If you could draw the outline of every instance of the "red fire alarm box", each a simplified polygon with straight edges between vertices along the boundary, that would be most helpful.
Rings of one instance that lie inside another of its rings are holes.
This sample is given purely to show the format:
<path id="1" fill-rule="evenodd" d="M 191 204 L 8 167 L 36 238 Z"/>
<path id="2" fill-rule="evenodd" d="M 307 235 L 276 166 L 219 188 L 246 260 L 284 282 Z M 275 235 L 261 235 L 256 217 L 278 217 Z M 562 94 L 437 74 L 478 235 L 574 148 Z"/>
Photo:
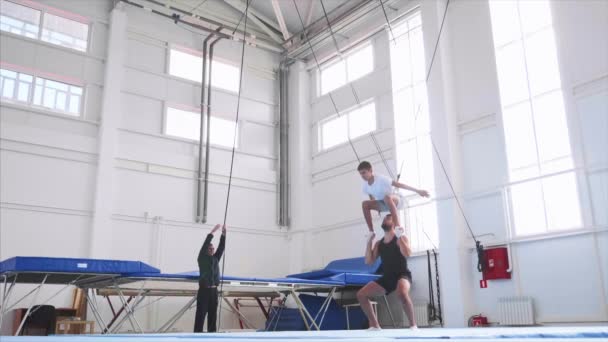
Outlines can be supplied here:
<path id="1" fill-rule="evenodd" d="M 495 248 L 484 249 L 485 263 L 485 269 L 483 273 L 483 280 L 502 279 L 511 279 L 511 273 L 508 271 L 510 267 L 509 263 L 508 250 L 506 247 L 499 247 Z"/>

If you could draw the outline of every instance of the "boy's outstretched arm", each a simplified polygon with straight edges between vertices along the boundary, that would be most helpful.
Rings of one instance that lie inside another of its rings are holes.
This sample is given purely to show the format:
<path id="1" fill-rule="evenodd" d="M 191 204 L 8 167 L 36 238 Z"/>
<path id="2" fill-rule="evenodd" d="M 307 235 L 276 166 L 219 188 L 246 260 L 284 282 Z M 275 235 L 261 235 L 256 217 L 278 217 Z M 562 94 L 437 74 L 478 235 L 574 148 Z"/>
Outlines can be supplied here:
<path id="1" fill-rule="evenodd" d="M 392 184 L 392 186 L 402 189 L 403 189 L 415 192 L 419 195 L 423 197 L 429 197 L 429 195 L 428 191 L 420 189 L 418 189 L 397 181 L 393 181 Z"/>

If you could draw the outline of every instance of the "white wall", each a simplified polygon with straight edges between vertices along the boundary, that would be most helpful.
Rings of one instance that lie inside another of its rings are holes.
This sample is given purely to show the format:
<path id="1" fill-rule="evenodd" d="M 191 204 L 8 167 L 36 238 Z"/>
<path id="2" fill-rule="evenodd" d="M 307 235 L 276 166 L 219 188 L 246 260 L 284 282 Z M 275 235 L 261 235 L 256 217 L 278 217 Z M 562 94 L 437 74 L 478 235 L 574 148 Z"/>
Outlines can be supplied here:
<path id="1" fill-rule="evenodd" d="M 506 159 L 489 10 L 486 1 L 451 1 L 439 49 L 428 86 L 433 138 L 459 195 L 463 200 L 467 217 L 476 233 L 485 245 L 509 243 L 512 252 L 513 280 L 489 281 L 489 289 L 479 289 L 473 244 L 454 201 L 441 201 L 438 211 L 440 227 L 440 271 L 442 279 L 442 301 L 449 326 L 462 326 L 470 315 L 483 313 L 494 322 L 498 321 L 497 299 L 502 296 L 531 295 L 536 301 L 536 317 L 539 322 L 595 322 L 607 320 L 608 274 L 608 217 L 605 210 L 608 206 L 608 153 L 608 43 L 600 38 L 608 29 L 608 3 L 601 1 L 553 1 L 552 9 L 572 147 L 579 176 L 580 199 L 584 214 L 584 229 L 575 233 L 524 240 L 511 238 L 502 189 L 508 184 Z M 312 228 L 293 226 L 304 231 L 294 235 L 293 245 L 303 249 L 302 269 L 319 268 L 334 259 L 363 255 L 365 226 L 360 209 L 360 180 L 355 170 L 357 162 L 348 143 L 318 154 L 316 123 L 335 112 L 327 96 L 317 97 L 316 68 L 310 63 L 311 85 L 312 151 Z M 374 72 L 353 84 L 362 100 L 376 99 L 379 130 L 375 133 L 381 142 L 382 149 L 393 167 L 394 139 L 391 91 L 388 33 L 380 33 L 372 38 L 376 58 Z M 422 2 L 420 7 L 423 23 L 427 67 L 436 41 L 445 2 Z M 413 300 L 427 301 L 426 259 L 415 256 L 408 260 L 414 273 Z M 361 158 L 371 160 L 380 173 L 386 173 L 368 137 L 353 141 Z M 349 85 L 334 91 L 338 109 L 343 110 L 355 105 Z M 437 196 L 451 194 L 435 157 Z M 399 10 L 413 9 L 418 3 L 409 3 Z M 350 40 L 354 41 L 359 37 L 351 35 Z M 307 244 L 320 247 L 305 248 Z"/>
<path id="2" fill-rule="evenodd" d="M 119 103 L 115 106 L 120 109 L 114 141 L 102 141 L 100 127 L 106 56 L 114 52 L 107 50 L 112 1 L 81 2 L 47 0 L 43 4 L 92 18 L 90 49 L 86 54 L 4 32 L 0 34 L 0 61 L 81 80 L 85 85 L 85 109 L 82 118 L 73 118 L 3 101 L 1 105 L 0 156 L 1 163 L 0 206 L 0 259 L 21 255 L 89 257 L 90 234 L 95 218 L 94 200 L 100 144 L 116 144 L 115 157 L 111 162 L 110 185 L 104 179 L 96 186 L 113 190 L 102 200 L 110 202 L 109 223 L 100 228 L 111 237 L 111 248 L 102 249 L 101 257 L 140 260 L 160 268 L 165 272 L 182 272 L 196 269 L 196 256 L 205 236 L 214 224 L 223 221 L 230 163 L 231 149 L 211 146 L 208 225 L 194 224 L 198 146 L 196 142 L 163 135 L 163 117 L 167 104 L 177 104 L 197 108 L 200 102 L 200 84 L 168 75 L 168 48 L 172 43 L 202 51 L 203 37 L 179 27 L 172 22 L 137 8 L 126 6 L 127 31 L 122 33 L 127 41 Z M 275 73 L 279 59 L 277 55 L 251 47 L 246 47 L 239 124 L 239 147 L 236 152 L 228 218 L 229 233 L 227 241 L 226 274 L 242 276 L 281 276 L 288 272 L 288 259 L 276 257 L 287 254 L 286 237 L 277 224 L 277 143 L 278 80 Z M 236 117 L 237 94 L 215 89 L 212 93 L 213 114 L 231 120 Z M 222 41 L 216 45 L 215 56 L 240 64 L 241 43 Z M 162 316 L 144 311 L 143 316 L 147 328 L 153 327 Z M 180 331 L 192 330 L 193 312 L 176 326 Z M 168 315 L 179 300 L 157 308 Z M 71 299 L 68 294 L 57 299 L 57 305 L 67 306 Z M 233 318 L 224 318 L 222 327 L 237 327 Z"/>
<path id="3" fill-rule="evenodd" d="M 536 305 L 536 319 L 540 322 L 606 321 L 608 317 L 606 306 L 606 271 L 608 267 L 605 256 L 606 221 L 603 216 L 608 205 L 606 198 L 608 187 L 606 181 L 608 161 L 606 135 L 608 131 L 608 44 L 596 37 L 608 29 L 608 4 L 600 1 L 556 1 L 551 3 L 557 42 L 560 68 L 569 124 L 570 136 L 576 166 L 581 169 L 579 183 L 584 219 L 585 231 L 575 235 L 526 241 L 512 241 L 511 246 L 513 262 L 513 280 L 490 281 L 488 289 L 475 288 L 474 299 L 476 307 L 493 321 L 498 321 L 497 300 L 501 296 L 524 295 L 533 297 Z M 500 115 L 501 111 L 494 60 L 489 8 L 485 2 L 458 1 L 453 3 L 448 23 L 451 35 L 450 47 L 455 73 L 453 89 L 458 100 L 453 111 L 457 117 L 462 146 L 464 188 L 467 211 L 477 234 L 492 234 L 481 239 L 487 244 L 510 242 L 502 190 L 508 181 L 505 151 Z M 471 253 L 471 277 L 477 280 L 482 276 L 475 271 L 476 257 Z"/>

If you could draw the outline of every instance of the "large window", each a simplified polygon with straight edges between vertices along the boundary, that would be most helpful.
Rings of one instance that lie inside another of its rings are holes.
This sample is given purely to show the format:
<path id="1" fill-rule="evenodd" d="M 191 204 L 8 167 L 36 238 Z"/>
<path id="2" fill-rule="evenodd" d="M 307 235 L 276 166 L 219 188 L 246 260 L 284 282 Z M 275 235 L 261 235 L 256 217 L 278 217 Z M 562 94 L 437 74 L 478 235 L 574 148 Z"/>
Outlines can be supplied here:
<path id="1" fill-rule="evenodd" d="M 87 51 L 88 29 L 88 25 L 52 14 L 45 12 L 42 33 L 42 40 L 50 43 L 82 51 Z"/>
<path id="2" fill-rule="evenodd" d="M 165 134 L 177 137 L 199 141 L 200 119 L 200 113 L 193 111 L 171 107 L 167 107 L 165 123 Z M 235 130 L 237 123 L 233 121 L 211 116 L 210 135 L 210 143 L 213 145 L 232 148 Z M 235 147 L 238 147 L 238 133 Z M 207 135 L 204 135 L 204 140 Z"/>
<path id="3" fill-rule="evenodd" d="M 353 81 L 373 71 L 374 65 L 373 49 L 371 44 L 367 44 L 350 53 L 344 58 L 322 67 L 320 74 L 320 82 L 321 96 L 348 83 Z"/>
<path id="4" fill-rule="evenodd" d="M 33 77 L 32 75 L 21 73 L 5 69 L 0 69 L 0 92 L 2 97 L 4 98 L 26 103 L 30 101 L 30 97 L 32 93 Z"/>
<path id="5" fill-rule="evenodd" d="M 1 30 L 24 36 L 31 38 L 37 39 L 39 35 L 39 31 L 41 12 L 37 10 L 10 2 L 2 0 L 0 3 L 0 28 Z"/>
<path id="6" fill-rule="evenodd" d="M 548 0 L 500 0 L 490 2 L 490 7 L 505 138 L 510 181 L 515 183 L 509 189 L 515 234 L 520 235 L 540 234 L 552 231 L 581 227 L 582 223 L 576 177 L 574 172 L 566 172 L 574 168 L 560 76 L 550 5 Z M 560 175 L 548 177 L 556 172 Z"/>
<path id="7" fill-rule="evenodd" d="M 397 143 L 397 158 L 401 176 L 401 181 L 412 186 L 425 189 L 433 193 L 435 188 L 433 157 L 434 153 L 432 147 L 425 74 L 426 69 L 423 36 L 420 13 L 416 13 L 394 27 L 393 32 L 396 38 L 395 43 L 390 45 L 391 68 L 393 96 L 393 104 L 395 116 L 395 131 Z M 413 196 L 407 200 L 409 208 L 403 217 L 406 226 L 411 228 L 410 232 L 413 250 L 418 251 L 426 250 L 438 245 L 438 231 L 436 202 L 417 196 Z"/>
<path id="8" fill-rule="evenodd" d="M 83 93 L 82 87 L 31 75 L 6 69 L 0 69 L 0 90 L 2 98 L 37 106 L 41 106 L 59 112 L 75 116 L 79 116 L 81 112 Z"/>
<path id="9" fill-rule="evenodd" d="M 187 79 L 192 81 L 201 82 L 202 74 L 202 57 L 194 53 L 187 52 L 177 49 L 171 49 L 170 52 L 169 74 L 179 77 Z M 240 69 L 233 65 L 218 60 L 214 58 L 212 65 L 212 74 L 211 76 L 212 86 L 234 92 L 239 92 L 240 73 Z M 209 82 L 207 78 L 206 82 L 207 86 Z"/>
<path id="10" fill-rule="evenodd" d="M 376 130 L 376 122 L 375 103 L 371 102 L 360 107 L 347 112 L 339 116 L 326 120 L 320 124 L 320 142 L 321 150 L 325 150 L 343 143 L 347 141 L 361 136 Z"/>
<path id="11" fill-rule="evenodd" d="M 29 7 L 5 0 L 0 0 L 0 30 L 5 31 L 35 39 L 39 39 L 54 44 L 81 51 L 87 51 L 89 25 L 85 23 L 39 9 Z"/>

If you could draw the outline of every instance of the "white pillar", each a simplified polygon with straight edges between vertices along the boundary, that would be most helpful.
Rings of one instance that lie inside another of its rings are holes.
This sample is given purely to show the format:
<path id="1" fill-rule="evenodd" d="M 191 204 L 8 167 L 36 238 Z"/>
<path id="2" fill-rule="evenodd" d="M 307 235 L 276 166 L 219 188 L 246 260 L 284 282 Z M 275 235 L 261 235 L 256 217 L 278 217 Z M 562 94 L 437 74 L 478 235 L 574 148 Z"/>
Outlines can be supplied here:
<path id="1" fill-rule="evenodd" d="M 288 105 L 290 126 L 288 132 L 289 145 L 290 193 L 291 216 L 290 233 L 290 272 L 298 272 L 310 266 L 306 259 L 307 251 L 310 246 L 310 230 L 312 226 L 312 139 L 310 104 L 310 92 L 311 84 L 309 74 L 303 62 L 296 62 L 289 68 L 288 87 Z"/>
<path id="2" fill-rule="evenodd" d="M 114 180 L 114 168 L 117 146 L 117 129 L 119 125 L 122 108 L 121 91 L 122 87 L 127 36 L 127 16 L 125 12 L 123 3 L 118 3 L 112 11 L 110 20 L 107 56 L 105 63 L 104 88 L 103 92 L 101 120 L 98 136 L 98 162 L 95 188 L 94 211 L 90 239 L 90 258 L 112 258 L 112 220 Z"/>
<path id="3" fill-rule="evenodd" d="M 474 283 L 471 277 L 471 253 L 469 249 L 471 243 L 463 217 L 455 200 L 439 201 L 437 205 L 440 246 L 439 266 L 443 320 L 446 327 L 466 327 L 468 318 L 473 310 L 472 294 Z M 452 184 L 462 203 L 460 196 L 463 186 L 462 168 L 461 141 L 457 123 L 457 114 L 455 110 L 453 86 L 453 67 L 450 61 L 451 44 L 450 35 L 450 9 L 448 9 L 439 47 L 434 63 L 431 76 L 427 84 L 432 130 L 432 138 Z M 429 67 L 447 1 L 422 2 L 423 27 L 427 65 Z M 433 196 L 453 198 L 453 194 L 435 152 L 433 152 L 437 193 Z"/>

